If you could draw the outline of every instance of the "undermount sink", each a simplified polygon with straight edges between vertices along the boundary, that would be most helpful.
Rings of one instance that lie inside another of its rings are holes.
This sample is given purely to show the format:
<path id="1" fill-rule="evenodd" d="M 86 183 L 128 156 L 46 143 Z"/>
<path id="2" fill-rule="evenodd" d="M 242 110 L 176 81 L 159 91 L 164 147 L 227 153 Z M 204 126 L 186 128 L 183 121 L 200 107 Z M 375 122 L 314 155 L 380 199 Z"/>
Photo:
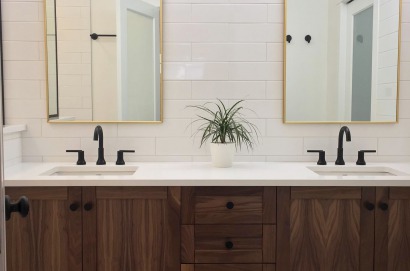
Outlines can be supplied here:
<path id="1" fill-rule="evenodd" d="M 321 176 L 358 176 L 356 177 L 363 176 L 405 176 L 409 174 L 407 174 L 388 167 L 384 167 L 362 166 L 317 166 L 317 167 L 314 166 L 310 167 L 306 167 L 317 174 Z"/>
<path id="2" fill-rule="evenodd" d="M 43 176 L 114 176 L 133 175 L 139 167 L 135 166 L 114 166 L 101 165 L 97 166 L 58 166 L 51 169 L 41 174 Z"/>

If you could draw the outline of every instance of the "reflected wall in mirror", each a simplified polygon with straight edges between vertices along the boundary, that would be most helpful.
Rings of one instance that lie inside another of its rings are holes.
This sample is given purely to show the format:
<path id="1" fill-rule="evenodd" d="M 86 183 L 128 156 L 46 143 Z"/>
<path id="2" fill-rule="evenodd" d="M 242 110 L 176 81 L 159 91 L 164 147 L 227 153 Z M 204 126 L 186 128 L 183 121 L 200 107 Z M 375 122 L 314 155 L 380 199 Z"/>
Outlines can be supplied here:
<path id="1" fill-rule="evenodd" d="M 285 123 L 312 122 L 396 122 L 398 118 L 397 113 L 398 85 L 398 72 L 400 37 L 400 0 L 286 0 L 285 49 L 284 119 Z"/>
<path id="2" fill-rule="evenodd" d="M 47 53 L 48 61 L 48 112 L 49 122 L 114 122 L 125 121 L 151 123 L 160 123 L 162 119 L 162 73 L 161 64 L 162 45 L 161 16 L 161 0 L 85 0 L 73 2 L 69 0 L 45 0 L 46 13 Z"/>

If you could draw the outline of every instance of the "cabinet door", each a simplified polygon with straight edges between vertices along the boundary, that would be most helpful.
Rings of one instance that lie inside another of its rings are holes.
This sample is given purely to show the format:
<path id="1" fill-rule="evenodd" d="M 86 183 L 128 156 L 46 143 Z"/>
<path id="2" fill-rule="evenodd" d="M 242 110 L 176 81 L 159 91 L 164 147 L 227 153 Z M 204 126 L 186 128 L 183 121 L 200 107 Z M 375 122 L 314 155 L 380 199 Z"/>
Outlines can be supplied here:
<path id="1" fill-rule="evenodd" d="M 84 270 L 112 271 L 123 270 L 135 271 L 139 270 L 148 271 L 177 271 L 180 267 L 180 188 L 154 187 L 99 187 L 95 188 L 84 188 L 83 193 L 84 211 Z"/>
<path id="2" fill-rule="evenodd" d="M 406 187 L 393 187 L 391 188 L 376 188 L 376 220 L 375 228 L 376 232 L 375 237 L 376 244 L 375 259 L 375 271 L 406 271 L 410 270 L 410 188 Z"/>
<path id="3" fill-rule="evenodd" d="M 6 188 L 6 193 L 13 199 L 17 199 L 23 195 L 27 196 L 30 201 L 30 210 L 27 218 L 22 218 L 18 215 L 13 215 L 10 220 L 6 222 L 7 260 L 7 271 L 43 271 L 47 270 L 58 271 L 82 271 L 81 220 L 81 188 L 53 187 L 26 187 L 22 188 L 18 188 Z"/>
<path id="4" fill-rule="evenodd" d="M 355 187 L 351 188 L 341 187 L 296 187 L 292 188 L 280 187 L 278 191 L 277 245 L 277 271 L 297 270 L 310 271 L 338 271 L 373 270 L 374 234 L 374 205 L 375 189 Z"/>

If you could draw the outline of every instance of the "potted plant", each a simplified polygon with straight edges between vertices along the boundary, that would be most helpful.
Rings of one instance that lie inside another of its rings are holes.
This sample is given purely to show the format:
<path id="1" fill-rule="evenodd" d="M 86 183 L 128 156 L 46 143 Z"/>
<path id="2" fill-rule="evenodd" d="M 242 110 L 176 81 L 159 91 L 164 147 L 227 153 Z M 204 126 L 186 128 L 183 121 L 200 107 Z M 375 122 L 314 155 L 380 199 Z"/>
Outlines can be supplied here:
<path id="1" fill-rule="evenodd" d="M 192 121 L 201 123 L 196 133 L 202 133 L 200 147 L 209 140 L 211 141 L 210 148 L 211 150 L 212 162 L 215 167 L 231 167 L 235 149 L 241 149 L 243 144 L 249 149 L 253 149 L 254 143 L 254 139 L 258 137 L 258 131 L 257 127 L 246 119 L 242 113 L 245 108 L 241 105 L 244 100 L 240 100 L 234 103 L 231 107 L 227 107 L 222 101 L 218 99 L 218 102 L 210 102 L 197 106 L 188 106 L 203 112 L 197 115 L 198 119 Z"/>

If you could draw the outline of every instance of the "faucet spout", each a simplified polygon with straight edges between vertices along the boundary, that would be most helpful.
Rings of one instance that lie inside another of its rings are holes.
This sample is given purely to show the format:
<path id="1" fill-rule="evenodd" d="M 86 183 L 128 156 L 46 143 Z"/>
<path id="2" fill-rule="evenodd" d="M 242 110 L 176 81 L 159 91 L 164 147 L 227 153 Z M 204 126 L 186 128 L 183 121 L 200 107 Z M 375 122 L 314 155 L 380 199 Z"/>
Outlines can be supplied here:
<path id="1" fill-rule="evenodd" d="M 99 125 L 98 125 L 95 127 L 93 140 L 96 141 L 98 140 L 99 142 L 98 154 L 98 158 L 96 164 L 99 165 L 105 165 L 106 163 L 105 158 L 104 160 L 104 155 L 103 136 L 103 130 L 101 126 Z"/>
<path id="2" fill-rule="evenodd" d="M 345 165 L 345 162 L 343 156 L 343 138 L 345 133 L 346 135 L 346 141 L 349 142 L 351 141 L 351 134 L 349 128 L 346 126 L 342 126 L 339 132 L 338 144 L 337 155 L 337 159 L 335 163 L 337 165 Z"/>

